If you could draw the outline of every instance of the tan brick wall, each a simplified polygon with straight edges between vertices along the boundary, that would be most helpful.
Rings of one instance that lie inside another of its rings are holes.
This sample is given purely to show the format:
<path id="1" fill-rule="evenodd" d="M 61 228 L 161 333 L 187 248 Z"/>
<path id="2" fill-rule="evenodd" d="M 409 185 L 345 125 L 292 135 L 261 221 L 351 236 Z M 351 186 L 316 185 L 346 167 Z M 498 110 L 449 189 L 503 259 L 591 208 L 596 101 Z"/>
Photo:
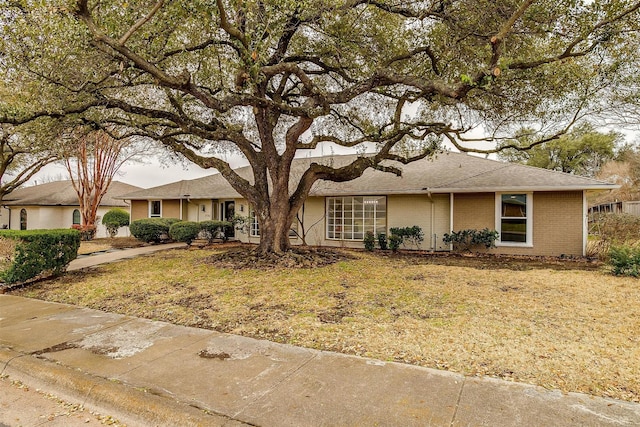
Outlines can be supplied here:
<path id="1" fill-rule="evenodd" d="M 473 193 L 471 194 L 455 194 L 453 204 L 454 210 L 452 230 L 456 231 L 467 229 L 481 229 L 485 228 L 495 229 L 495 193 Z"/>
<path id="2" fill-rule="evenodd" d="M 180 200 L 162 200 L 162 218 L 180 218 Z"/>
<path id="3" fill-rule="evenodd" d="M 576 255 L 581 256 L 583 252 L 583 198 L 581 190 L 573 192 L 546 192 L 534 193 L 534 231 L 534 244 L 536 251 L 544 255 Z"/>
<path id="4" fill-rule="evenodd" d="M 521 255 L 536 255 L 551 256 L 570 255 L 581 256 L 583 252 L 583 201 L 581 191 L 571 192 L 537 192 L 533 194 L 533 248 L 503 246 L 490 251 L 494 253 Z M 470 229 L 495 228 L 495 193 L 480 193 L 478 194 L 456 194 L 454 198 L 454 230 Z"/>
<path id="5" fill-rule="evenodd" d="M 141 219 L 148 218 L 149 210 L 148 200 L 131 200 L 131 221 L 133 221 Z"/>
<path id="6" fill-rule="evenodd" d="M 422 228 L 425 238 L 419 249 L 432 249 L 432 244 L 431 237 L 432 233 L 431 226 L 431 203 L 427 195 L 392 195 L 387 197 L 387 231 L 393 227 L 407 227 L 416 225 Z"/>

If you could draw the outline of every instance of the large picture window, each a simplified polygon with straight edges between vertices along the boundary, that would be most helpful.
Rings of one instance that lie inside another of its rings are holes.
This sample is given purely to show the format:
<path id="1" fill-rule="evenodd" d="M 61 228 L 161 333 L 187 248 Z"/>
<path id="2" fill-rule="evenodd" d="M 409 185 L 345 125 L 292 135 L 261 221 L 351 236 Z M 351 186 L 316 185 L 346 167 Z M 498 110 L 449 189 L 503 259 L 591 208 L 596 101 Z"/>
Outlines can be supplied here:
<path id="1" fill-rule="evenodd" d="M 496 229 L 500 232 L 499 243 L 503 245 L 528 246 L 532 245 L 532 227 L 531 222 L 532 204 L 531 195 L 528 193 L 497 194 L 496 201 Z"/>
<path id="2" fill-rule="evenodd" d="M 386 196 L 363 196 L 361 197 L 335 197 L 327 198 L 327 239 L 338 240 L 363 240 L 366 232 L 370 231 L 376 234 L 386 232 Z"/>

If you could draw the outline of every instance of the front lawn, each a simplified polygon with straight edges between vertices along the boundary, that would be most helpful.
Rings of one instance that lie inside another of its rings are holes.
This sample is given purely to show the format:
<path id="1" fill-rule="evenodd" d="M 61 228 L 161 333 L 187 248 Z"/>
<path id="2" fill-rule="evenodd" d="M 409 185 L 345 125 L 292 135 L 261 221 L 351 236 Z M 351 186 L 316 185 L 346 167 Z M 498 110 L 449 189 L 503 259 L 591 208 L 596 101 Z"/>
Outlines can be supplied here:
<path id="1" fill-rule="evenodd" d="M 12 294 L 80 305 L 97 309 L 271 340 L 284 343 L 454 371 L 470 375 L 486 375 L 559 389 L 640 402 L 640 282 L 636 279 L 612 276 L 592 264 L 569 261 L 530 261 L 505 258 L 401 255 L 349 252 L 355 258 L 312 269 L 281 268 L 256 270 L 213 267 L 211 258 L 225 249 L 213 250 L 175 250 L 108 265 L 95 270 L 70 273 L 58 279 L 42 282 Z"/>

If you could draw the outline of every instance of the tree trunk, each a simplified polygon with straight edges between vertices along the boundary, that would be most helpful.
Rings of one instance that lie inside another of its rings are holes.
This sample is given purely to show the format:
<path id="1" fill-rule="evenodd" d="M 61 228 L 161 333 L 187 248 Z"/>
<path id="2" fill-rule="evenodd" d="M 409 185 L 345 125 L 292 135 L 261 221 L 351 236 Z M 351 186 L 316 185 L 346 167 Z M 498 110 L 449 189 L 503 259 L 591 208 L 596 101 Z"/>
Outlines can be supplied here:
<path id="1" fill-rule="evenodd" d="M 260 234 L 260 241 L 257 251 L 263 254 L 271 253 L 272 254 L 282 254 L 288 251 L 291 247 L 289 233 L 295 214 L 289 205 L 288 199 L 283 201 L 283 203 L 275 203 L 272 197 L 271 203 L 265 208 L 256 211 Z"/>
<path id="2" fill-rule="evenodd" d="M 258 222 L 260 229 L 260 243 L 258 246 L 258 252 L 262 254 L 272 253 L 281 255 L 291 248 L 291 244 L 289 241 L 289 231 L 291 228 L 291 215 L 289 210 L 284 210 L 276 211 L 274 210 L 265 218 L 261 220 L 258 217 Z"/>

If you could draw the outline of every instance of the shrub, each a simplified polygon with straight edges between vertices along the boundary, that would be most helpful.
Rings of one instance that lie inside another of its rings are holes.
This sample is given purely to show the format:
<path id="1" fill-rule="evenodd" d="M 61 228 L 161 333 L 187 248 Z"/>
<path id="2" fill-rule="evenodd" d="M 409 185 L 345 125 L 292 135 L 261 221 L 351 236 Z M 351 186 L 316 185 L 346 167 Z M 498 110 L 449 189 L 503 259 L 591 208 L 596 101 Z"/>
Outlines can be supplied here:
<path id="1" fill-rule="evenodd" d="M 392 236 L 396 236 L 401 239 L 403 245 L 410 243 L 414 245 L 418 248 L 424 239 L 424 234 L 421 227 L 417 226 L 405 227 L 392 227 L 390 230 Z"/>
<path id="2" fill-rule="evenodd" d="M 71 261 L 76 258 L 80 243 L 80 234 L 77 230 L 67 229 L 65 230 L 0 230 L 0 238 L 16 240 L 15 252 L 7 268 L 0 273 L 0 278 L 7 283 L 15 283 L 24 282 L 44 274 L 59 274 L 63 272 Z"/>
<path id="3" fill-rule="evenodd" d="M 169 229 L 169 235 L 172 240 L 183 242 L 190 244 L 197 236 L 200 231 L 200 227 L 197 222 L 187 221 L 180 221 L 172 224 Z"/>
<path id="4" fill-rule="evenodd" d="M 618 214 L 608 213 L 606 214 L 598 215 L 590 225 L 590 233 L 599 236 L 602 240 L 621 243 L 632 240 L 637 240 L 640 235 L 640 216 L 628 214 Z"/>
<path id="5" fill-rule="evenodd" d="M 620 275 L 636 277 L 640 277 L 640 248 L 627 246 L 611 246 L 609 253 L 609 263 L 612 268 L 612 273 L 615 275 Z"/>
<path id="6" fill-rule="evenodd" d="M 388 248 L 388 244 L 387 237 L 385 233 L 378 233 L 377 238 L 379 246 L 381 250 L 387 250 Z"/>
<path id="7" fill-rule="evenodd" d="M 393 252 L 397 252 L 399 248 L 403 241 L 403 238 L 399 236 L 392 234 L 389 237 L 389 247 Z"/>
<path id="8" fill-rule="evenodd" d="M 363 241 L 364 241 L 364 246 L 367 251 L 373 251 L 375 246 L 375 237 L 372 231 L 367 231 L 365 234 Z"/>
<path id="9" fill-rule="evenodd" d="M 467 229 L 444 234 L 443 238 L 443 242 L 447 244 L 453 244 L 456 251 L 469 251 L 473 248 L 483 246 L 487 249 L 495 247 L 495 242 L 499 236 L 499 234 L 496 230 L 492 230 L 485 228 L 481 230 L 471 229 Z"/>
<path id="10" fill-rule="evenodd" d="M 82 241 L 91 241 L 95 236 L 97 230 L 97 226 L 91 226 L 76 224 L 74 224 L 70 227 L 75 230 L 76 230 L 80 233 L 80 237 Z"/>
<path id="11" fill-rule="evenodd" d="M 128 226 L 130 221 L 130 216 L 128 212 L 122 209 L 115 208 L 110 210 L 106 213 L 102 219 L 102 224 L 106 226 L 107 231 L 112 239 L 117 235 L 119 227 Z"/>
<path id="12" fill-rule="evenodd" d="M 169 229 L 172 224 L 180 221 L 179 219 L 169 218 L 146 218 L 131 222 L 130 229 L 131 234 L 138 239 L 147 243 L 156 243 L 169 238 Z"/>
<path id="13" fill-rule="evenodd" d="M 587 246 L 587 255 L 591 257 L 597 257 L 605 261 L 609 259 L 610 255 L 610 250 L 612 246 L 627 246 L 636 244 L 640 235 L 640 217 L 634 215 L 626 214 L 604 213 L 606 214 L 597 215 L 590 224 L 590 239 Z"/>
<path id="14" fill-rule="evenodd" d="M 208 220 L 210 221 L 203 221 L 199 223 L 200 227 L 200 230 L 204 232 L 209 240 L 210 241 L 217 238 L 221 238 L 225 241 L 227 240 L 228 236 L 232 234 L 233 224 L 232 222 L 224 221 Z"/>

